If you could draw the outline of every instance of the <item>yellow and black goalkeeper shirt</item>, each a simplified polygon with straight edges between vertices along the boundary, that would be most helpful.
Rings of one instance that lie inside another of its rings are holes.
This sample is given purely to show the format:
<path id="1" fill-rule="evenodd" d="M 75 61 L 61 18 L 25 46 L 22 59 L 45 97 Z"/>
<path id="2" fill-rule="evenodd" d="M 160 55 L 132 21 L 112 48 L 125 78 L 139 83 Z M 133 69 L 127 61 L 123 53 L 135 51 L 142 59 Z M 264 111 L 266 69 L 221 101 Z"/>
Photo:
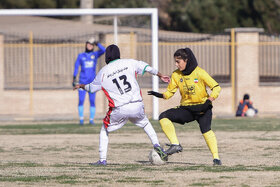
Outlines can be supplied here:
<path id="1" fill-rule="evenodd" d="M 183 106 L 191 105 L 202 104 L 208 99 L 209 95 L 207 92 L 206 87 L 207 85 L 212 91 L 209 97 L 217 98 L 221 90 L 221 88 L 215 80 L 203 69 L 197 66 L 192 72 L 190 75 L 184 75 L 181 71 L 177 69 L 172 73 L 171 80 L 167 88 L 167 91 L 163 93 L 164 97 L 164 99 L 168 99 L 174 95 L 178 88 L 180 92 L 181 96 L 181 100 L 180 104 Z"/>

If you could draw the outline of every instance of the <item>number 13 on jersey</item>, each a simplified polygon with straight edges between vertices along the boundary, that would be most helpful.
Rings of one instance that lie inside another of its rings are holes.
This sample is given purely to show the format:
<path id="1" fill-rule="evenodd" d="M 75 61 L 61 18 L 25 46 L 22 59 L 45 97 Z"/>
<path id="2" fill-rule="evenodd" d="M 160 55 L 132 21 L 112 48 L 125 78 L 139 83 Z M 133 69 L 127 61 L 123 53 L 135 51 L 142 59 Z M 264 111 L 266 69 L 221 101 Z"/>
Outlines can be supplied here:
<path id="1" fill-rule="evenodd" d="M 118 78 L 119 80 L 119 81 L 118 82 L 117 78 L 113 79 L 112 81 L 117 87 L 121 95 L 130 91 L 131 91 L 131 85 L 127 80 L 127 79 L 126 75 L 122 75 Z M 122 89 L 119 83 L 119 82 L 120 81 L 123 86 L 124 84 L 125 89 L 124 87 L 124 90 Z"/>

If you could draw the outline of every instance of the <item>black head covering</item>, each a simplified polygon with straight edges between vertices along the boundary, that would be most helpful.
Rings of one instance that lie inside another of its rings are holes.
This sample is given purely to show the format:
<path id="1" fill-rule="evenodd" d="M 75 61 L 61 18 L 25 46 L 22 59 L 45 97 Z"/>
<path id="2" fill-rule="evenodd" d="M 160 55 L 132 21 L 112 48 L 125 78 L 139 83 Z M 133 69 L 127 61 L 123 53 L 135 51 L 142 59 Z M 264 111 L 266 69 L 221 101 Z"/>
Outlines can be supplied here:
<path id="1" fill-rule="evenodd" d="M 186 68 L 181 72 L 185 75 L 190 75 L 198 65 L 196 58 L 193 53 L 191 49 L 189 48 L 185 48 L 184 51 L 186 52 L 187 58 L 187 63 Z"/>
<path id="2" fill-rule="evenodd" d="M 249 94 L 244 94 L 243 100 L 249 99 Z"/>
<path id="3" fill-rule="evenodd" d="M 106 64 L 107 64 L 112 61 L 118 59 L 120 59 L 120 51 L 118 47 L 119 46 L 117 46 L 113 44 L 111 45 L 106 48 L 105 60 Z"/>

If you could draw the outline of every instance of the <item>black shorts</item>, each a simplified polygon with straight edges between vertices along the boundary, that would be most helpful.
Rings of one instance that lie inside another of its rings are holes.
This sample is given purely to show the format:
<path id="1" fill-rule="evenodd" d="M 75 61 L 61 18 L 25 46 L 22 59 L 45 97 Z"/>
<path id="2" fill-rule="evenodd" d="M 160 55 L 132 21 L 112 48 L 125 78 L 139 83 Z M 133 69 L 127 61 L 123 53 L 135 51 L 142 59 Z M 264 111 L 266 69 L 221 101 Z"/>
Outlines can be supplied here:
<path id="1" fill-rule="evenodd" d="M 199 123 L 199 128 L 200 126 L 201 133 L 205 133 L 211 130 L 212 113 L 212 109 L 210 108 L 203 112 L 197 113 L 199 112 L 192 112 L 185 107 L 183 106 L 178 106 L 178 107 L 170 109 L 160 114 L 159 119 L 168 118 L 170 121 L 184 125 L 186 123 L 191 122 L 195 120 Z"/>

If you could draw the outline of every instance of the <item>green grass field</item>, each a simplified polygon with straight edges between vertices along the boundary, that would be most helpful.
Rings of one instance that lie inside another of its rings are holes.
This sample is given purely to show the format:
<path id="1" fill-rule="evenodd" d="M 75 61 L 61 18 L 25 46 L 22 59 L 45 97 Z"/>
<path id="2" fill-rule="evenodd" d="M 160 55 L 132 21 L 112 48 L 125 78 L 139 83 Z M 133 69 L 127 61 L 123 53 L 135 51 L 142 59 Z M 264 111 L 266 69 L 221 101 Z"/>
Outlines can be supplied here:
<path id="1" fill-rule="evenodd" d="M 38 123 L 38 124 L 1 125 L 0 126 L 0 135 L 13 135 L 36 134 L 95 134 L 99 133 L 100 128 L 92 128 L 92 126 L 86 125 L 81 127 L 76 124 L 66 123 L 68 124 L 58 124 L 54 123 L 46 124 L 42 124 Z M 236 118 L 232 119 L 214 119 L 212 123 L 212 129 L 215 131 L 280 131 L 280 119 L 276 118 Z M 182 132 L 186 132 L 194 130 L 199 130 L 197 122 L 194 122 L 183 125 L 176 124 L 176 130 Z M 125 125 L 125 127 L 113 133 L 137 133 L 142 130 L 129 123 Z M 156 121 L 151 121 L 156 132 L 162 133 L 159 123 Z M 100 122 L 97 126 L 101 126 Z"/>
<path id="2" fill-rule="evenodd" d="M 0 186 L 70 186 L 74 185 L 85 186 L 213 186 L 280 186 L 280 161 L 279 157 L 280 149 L 280 119 L 260 118 L 235 118 L 231 119 L 213 119 L 212 128 L 216 134 L 218 141 L 220 155 L 223 162 L 222 166 L 212 166 L 212 160 L 211 155 L 200 133 L 196 122 L 185 125 L 176 124 L 175 126 L 178 137 L 184 149 L 182 153 L 171 155 L 167 164 L 160 166 L 151 165 L 148 161 L 148 153 L 153 148 L 143 130 L 131 124 L 127 124 L 121 129 L 110 134 L 110 138 L 108 154 L 108 163 L 106 167 L 91 166 L 87 163 L 98 161 L 98 148 L 100 124 L 96 126 L 71 124 L 52 123 L 48 124 L 18 124 L 0 125 Z M 162 144 L 168 143 L 167 137 L 163 134 L 158 121 L 151 121 Z"/>

